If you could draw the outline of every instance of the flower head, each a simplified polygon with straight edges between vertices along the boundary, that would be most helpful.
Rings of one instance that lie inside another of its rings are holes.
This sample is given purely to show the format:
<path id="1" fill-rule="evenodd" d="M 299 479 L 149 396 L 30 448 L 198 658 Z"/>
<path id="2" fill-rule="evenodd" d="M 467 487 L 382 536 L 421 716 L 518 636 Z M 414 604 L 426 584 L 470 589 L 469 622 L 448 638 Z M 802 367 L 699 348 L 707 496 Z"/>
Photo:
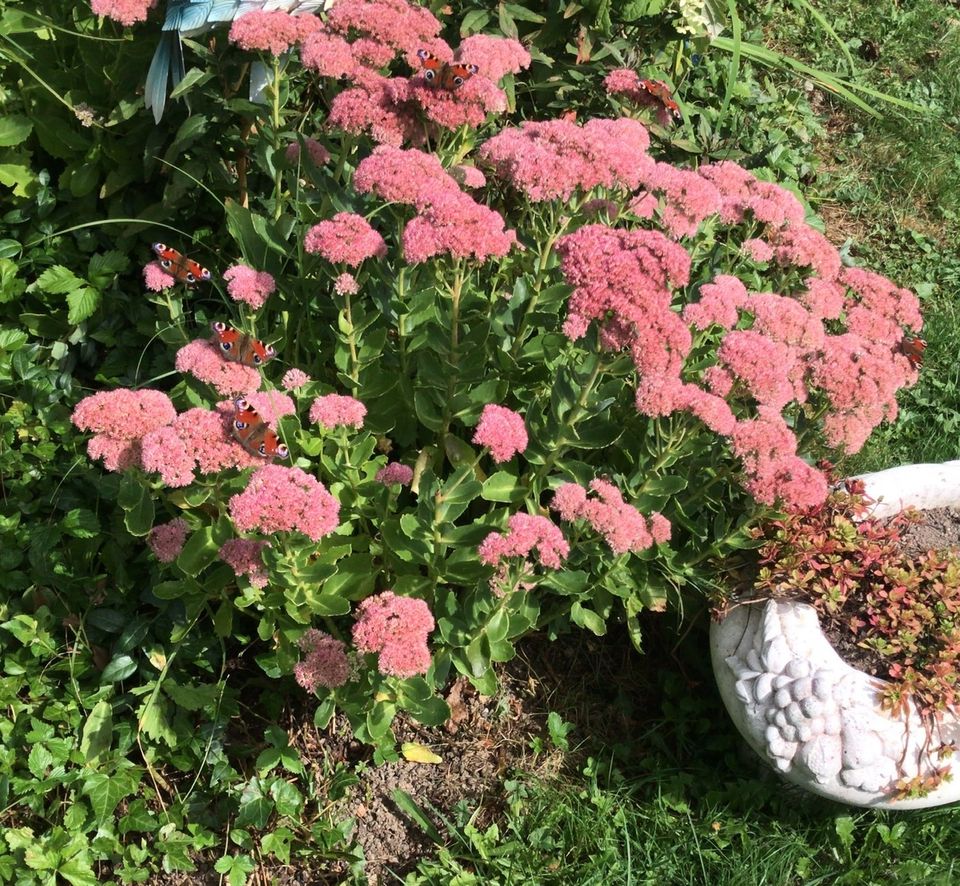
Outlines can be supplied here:
<path id="1" fill-rule="evenodd" d="M 176 284 L 176 279 L 165 271 L 163 269 L 158 262 L 152 261 L 145 265 L 143 269 L 143 275 L 145 287 L 149 290 L 159 292 L 172 287 Z"/>
<path id="2" fill-rule="evenodd" d="M 153 527 L 147 538 L 147 543 L 157 558 L 164 563 L 173 562 L 182 550 L 188 530 L 188 526 L 185 520 L 181 518 L 176 518 L 170 522 Z"/>
<path id="3" fill-rule="evenodd" d="M 386 245 L 381 235 L 361 216 L 352 213 L 340 212 L 331 219 L 323 221 L 310 228 L 305 237 L 304 245 L 307 252 L 319 254 L 329 262 L 342 262 L 351 266 L 356 266 L 369 257 L 382 257 L 386 255 Z"/>
<path id="4" fill-rule="evenodd" d="M 351 396 L 331 394 L 315 398 L 309 412 L 310 421 L 318 424 L 327 429 L 331 429 L 341 425 L 356 428 L 361 428 L 367 411 L 364 404 Z"/>
<path id="5" fill-rule="evenodd" d="M 313 165 L 319 167 L 329 162 L 331 155 L 325 146 L 317 140 L 310 137 L 303 137 L 302 147 L 306 149 L 306 156 Z M 285 156 L 288 162 L 295 163 L 302 159 L 301 141 L 294 141 L 285 149 Z"/>
<path id="6" fill-rule="evenodd" d="M 532 56 L 518 40 L 482 34 L 476 34 L 463 39 L 457 52 L 458 62 L 476 65 L 480 75 L 494 82 L 498 81 L 508 73 L 517 73 L 529 67 Z"/>
<path id="7" fill-rule="evenodd" d="M 392 462 L 379 470 L 374 477 L 375 481 L 381 483 L 386 486 L 397 485 L 406 486 L 410 484 L 413 478 L 413 469 L 410 467 L 399 462 Z"/>
<path id="8" fill-rule="evenodd" d="M 650 139 L 645 129 L 638 121 L 622 118 L 617 120 L 593 119 L 582 127 L 566 119 L 524 123 L 518 128 L 506 129 L 482 145 L 478 153 L 478 159 L 489 165 L 495 174 L 535 202 L 560 198 L 567 200 L 577 191 L 588 191 L 596 186 L 634 188 L 640 184 L 644 169 L 655 162 L 646 154 Z"/>
<path id="9" fill-rule="evenodd" d="M 234 19 L 229 32 L 229 40 L 243 49 L 268 52 L 278 57 L 300 39 L 301 32 L 295 17 L 288 13 L 280 10 L 267 11 L 253 10 Z"/>
<path id="10" fill-rule="evenodd" d="M 305 658 L 294 667 L 294 676 L 298 683 L 309 692 L 315 692 L 318 687 L 333 689 L 345 684 L 349 679 L 351 670 L 344 643 L 328 634 L 311 628 L 298 640 L 298 645 L 306 654 Z"/>
<path id="11" fill-rule="evenodd" d="M 79 430 L 89 431 L 118 440 L 136 440 L 153 430 L 169 424 L 176 418 L 176 411 L 168 396 L 162 392 L 150 389 L 134 390 L 119 388 L 114 390 L 101 392 L 87 397 L 79 402 L 72 413 L 71 421 Z"/>
<path id="12" fill-rule="evenodd" d="M 515 513 L 508 519 L 508 533 L 490 533 L 478 547 L 478 554 L 481 561 L 490 565 L 497 566 L 506 558 L 516 557 L 527 558 L 532 552 L 536 551 L 540 563 L 545 567 L 559 569 L 563 560 L 569 553 L 569 545 L 563 536 L 559 528 L 546 517 L 521 513 Z"/>
<path id="13" fill-rule="evenodd" d="M 378 666 L 381 673 L 402 677 L 426 673 L 431 663 L 426 639 L 436 624 L 424 600 L 396 595 L 388 590 L 364 600 L 358 608 L 358 617 L 352 632 L 354 643 L 362 653 L 379 653 Z"/>
<path id="14" fill-rule="evenodd" d="M 337 277 L 334 282 L 334 291 L 340 295 L 351 295 L 356 294 L 359 290 L 359 286 L 358 282 L 354 276 L 348 272 L 344 272 Z"/>
<path id="15" fill-rule="evenodd" d="M 238 577 L 246 575 L 253 587 L 262 588 L 266 586 L 269 578 L 267 570 L 263 561 L 262 553 L 265 548 L 270 546 L 269 542 L 263 540 L 235 538 L 227 541 L 221 546 L 218 553 L 219 559 L 226 563 Z"/>
<path id="16" fill-rule="evenodd" d="M 175 357 L 175 366 L 178 371 L 191 374 L 199 380 L 210 384 L 223 396 L 244 395 L 259 389 L 263 379 L 257 370 L 239 363 L 225 360 L 215 346 L 208 341 L 203 339 L 191 342 L 180 348 Z"/>
<path id="17" fill-rule="evenodd" d="M 409 204 L 418 203 L 419 194 L 428 184 L 439 183 L 451 189 L 457 189 L 456 181 L 447 173 L 435 155 L 415 149 L 403 149 L 389 145 L 380 145 L 357 165 L 353 181 L 354 186 L 360 193 L 374 193 L 386 201 Z"/>
<path id="18" fill-rule="evenodd" d="M 148 13 L 156 4 L 156 0 L 91 0 L 91 8 L 94 14 L 112 19 L 126 26 L 130 26 L 137 22 L 145 21 Z"/>
<path id="19" fill-rule="evenodd" d="M 242 532 L 257 531 L 265 534 L 298 531 L 315 541 L 332 532 L 339 524 L 339 503 L 316 478 L 298 468 L 269 464 L 255 471 L 244 491 L 231 497 L 228 504 L 229 513 L 237 529 Z"/>
<path id="20" fill-rule="evenodd" d="M 496 404 L 487 404 L 484 408 L 472 440 L 476 445 L 488 447 L 494 460 L 499 463 L 507 461 L 515 455 L 523 452 L 528 444 L 528 437 L 523 418 L 517 412 Z"/>
<path id="21" fill-rule="evenodd" d="M 357 62 L 350 44 L 341 36 L 330 32 L 321 26 L 305 39 L 301 52 L 301 59 L 304 66 L 317 72 L 322 76 L 335 78 L 350 77 L 357 70 Z"/>
<path id="22" fill-rule="evenodd" d="M 223 274 L 223 278 L 227 283 L 227 290 L 230 296 L 236 301 L 246 303 L 255 309 L 261 308 L 269 295 L 276 291 L 276 283 L 272 275 L 266 272 L 257 271 L 243 264 L 239 264 L 230 267 Z"/>
<path id="23" fill-rule="evenodd" d="M 281 380 L 281 384 L 284 389 L 290 391 L 295 390 L 308 384 L 311 380 L 310 376 L 303 371 L 297 368 L 292 368 L 283 375 Z"/>

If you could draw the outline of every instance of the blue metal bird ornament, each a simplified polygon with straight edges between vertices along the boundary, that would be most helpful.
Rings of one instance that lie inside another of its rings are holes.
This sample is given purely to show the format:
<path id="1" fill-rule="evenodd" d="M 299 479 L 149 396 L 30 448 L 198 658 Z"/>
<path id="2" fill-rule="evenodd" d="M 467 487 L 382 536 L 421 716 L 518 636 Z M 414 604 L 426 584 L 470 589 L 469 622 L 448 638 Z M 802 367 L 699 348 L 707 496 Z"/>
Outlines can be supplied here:
<path id="1" fill-rule="evenodd" d="M 170 79 L 174 89 L 184 77 L 185 71 L 181 38 L 194 36 L 220 24 L 228 23 L 251 11 L 281 11 L 296 15 L 312 13 L 331 5 L 331 0 L 168 0 L 166 14 L 161 37 L 148 72 L 145 88 L 145 106 L 153 111 L 155 121 L 159 123 L 164 112 Z M 262 65 L 256 63 L 251 73 L 251 100 L 258 100 L 271 76 Z"/>

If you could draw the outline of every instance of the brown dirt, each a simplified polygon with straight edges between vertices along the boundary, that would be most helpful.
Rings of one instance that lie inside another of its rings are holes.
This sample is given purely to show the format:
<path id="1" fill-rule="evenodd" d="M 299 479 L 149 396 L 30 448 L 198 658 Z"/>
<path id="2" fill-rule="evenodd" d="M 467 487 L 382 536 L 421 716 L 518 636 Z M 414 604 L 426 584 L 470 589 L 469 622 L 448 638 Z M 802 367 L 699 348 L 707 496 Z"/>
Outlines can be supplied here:
<path id="1" fill-rule="evenodd" d="M 352 766 L 358 779 L 343 799 L 333 802 L 329 810 L 332 820 L 355 819 L 351 840 L 364 850 L 363 880 L 349 874 L 349 860 L 337 861 L 316 852 L 287 866 L 264 857 L 247 882 L 253 886 L 322 886 L 344 883 L 395 884 L 434 846 L 428 836 L 399 809 L 392 796 L 397 788 L 408 793 L 443 835 L 444 827 L 439 815 L 448 816 L 461 800 L 476 810 L 474 822 L 481 829 L 500 817 L 504 800 L 504 780 L 522 772 L 550 782 L 580 771 L 588 753 L 622 744 L 627 736 L 640 734 L 644 713 L 658 707 L 657 663 L 672 655 L 673 629 L 668 617 L 648 613 L 644 630 L 650 650 L 643 656 L 636 654 L 621 628 L 605 639 L 581 633 L 550 642 L 540 635 L 525 639 L 515 659 L 500 668 L 501 687 L 495 697 L 482 697 L 462 678 L 455 680 L 445 693 L 454 715 L 445 727 L 427 728 L 399 715 L 393 724 L 397 743 L 417 742 L 442 757 L 441 764 L 412 763 L 403 759 L 375 766 L 368 748 L 355 740 L 345 718 L 336 717 L 324 731 L 313 726 L 314 702 L 285 710 L 279 725 L 287 731 L 290 743 L 312 769 L 321 794 L 335 764 Z M 150 880 L 150 886 L 212 886 L 221 882 L 212 865 L 222 852 L 217 849 L 196 858 L 197 872 L 159 875 Z M 573 725 L 567 753 L 552 745 L 546 723 L 551 710 Z"/>

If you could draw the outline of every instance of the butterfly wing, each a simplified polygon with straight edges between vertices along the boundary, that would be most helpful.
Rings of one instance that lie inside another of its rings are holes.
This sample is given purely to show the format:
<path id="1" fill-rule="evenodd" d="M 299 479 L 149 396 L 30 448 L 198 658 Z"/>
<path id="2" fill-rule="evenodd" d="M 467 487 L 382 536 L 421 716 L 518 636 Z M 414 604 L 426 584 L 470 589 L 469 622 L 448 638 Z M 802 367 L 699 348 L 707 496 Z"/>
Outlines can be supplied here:
<path id="1" fill-rule="evenodd" d="M 162 243 L 152 243 L 152 249 L 157 256 L 159 264 L 163 270 L 172 275 L 177 281 L 186 284 L 189 288 L 194 288 L 198 282 L 210 280 L 212 275 L 210 271 L 193 260 L 188 258 L 178 251 Z"/>
<path id="2" fill-rule="evenodd" d="M 224 359 L 257 369 L 277 355 L 273 346 L 265 344 L 249 335 L 232 328 L 220 321 L 215 321 L 210 325 L 215 337 L 215 343 Z"/>
<path id="3" fill-rule="evenodd" d="M 473 76 L 478 70 L 477 65 L 469 64 L 453 63 L 444 66 L 439 75 L 439 86 L 449 91 L 453 91 L 457 89 Z"/>
<path id="4" fill-rule="evenodd" d="M 682 117 L 679 106 L 673 98 L 671 91 L 667 85 L 661 81 L 653 80 L 641 80 L 639 84 L 639 88 L 645 91 L 658 102 L 678 120 Z"/>
<path id="5" fill-rule="evenodd" d="M 231 426 L 231 433 L 249 454 L 269 459 L 277 457 L 286 458 L 289 453 L 288 447 L 281 442 L 277 434 L 263 420 L 255 409 L 243 397 L 234 401 L 236 411 Z"/>
<path id="6" fill-rule="evenodd" d="M 435 85 L 452 92 L 457 89 L 479 70 L 475 64 L 446 63 L 425 49 L 417 50 L 417 55 L 420 60 L 424 79 L 428 84 Z"/>
<path id="7" fill-rule="evenodd" d="M 927 342 L 923 339 L 918 337 L 910 337 L 908 336 L 903 338 L 900 346 L 900 350 L 908 360 L 913 368 L 920 368 L 923 362 L 924 352 L 927 346 Z"/>

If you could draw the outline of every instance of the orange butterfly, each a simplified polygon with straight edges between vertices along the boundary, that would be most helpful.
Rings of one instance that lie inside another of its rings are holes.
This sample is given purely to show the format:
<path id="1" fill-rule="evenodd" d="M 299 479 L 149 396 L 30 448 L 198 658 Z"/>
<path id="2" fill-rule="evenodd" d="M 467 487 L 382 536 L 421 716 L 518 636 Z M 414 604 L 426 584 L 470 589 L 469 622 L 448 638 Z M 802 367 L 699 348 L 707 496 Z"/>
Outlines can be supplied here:
<path id="1" fill-rule="evenodd" d="M 448 63 L 444 62 L 425 49 L 419 49 L 416 53 L 422 64 L 424 80 L 429 84 L 437 86 L 448 91 L 453 91 L 457 89 L 479 71 L 478 67 L 473 64 L 464 64 L 456 62 Z"/>
<path id="2" fill-rule="evenodd" d="M 230 362 L 237 362 L 249 367 L 258 368 L 276 356 L 276 351 L 271 345 L 267 345 L 247 334 L 234 329 L 219 321 L 214 321 L 210 326 L 216 338 L 216 344 L 223 358 Z"/>
<path id="3" fill-rule="evenodd" d="M 289 455 L 288 447 L 281 442 L 276 432 L 272 430 L 247 400 L 239 398 L 234 401 L 236 412 L 231 427 L 232 434 L 249 454 L 269 459 L 276 457 L 283 459 Z"/>
<path id="4" fill-rule="evenodd" d="M 664 82 L 656 80 L 644 79 L 639 82 L 639 88 L 647 93 L 658 102 L 677 119 L 681 119 L 682 115 L 678 104 L 673 98 L 670 88 Z"/>
<path id="5" fill-rule="evenodd" d="M 158 242 L 152 244 L 152 249 L 157 256 L 160 267 L 175 278 L 179 282 L 186 284 L 189 288 L 194 288 L 199 281 L 209 281 L 212 276 L 210 271 L 195 261 L 186 257 L 176 250 L 162 243 Z"/>
<path id="6" fill-rule="evenodd" d="M 900 344 L 900 351 L 908 360 L 913 368 L 918 368 L 922 365 L 924 353 L 928 343 L 922 338 L 909 336 L 904 336 Z"/>

